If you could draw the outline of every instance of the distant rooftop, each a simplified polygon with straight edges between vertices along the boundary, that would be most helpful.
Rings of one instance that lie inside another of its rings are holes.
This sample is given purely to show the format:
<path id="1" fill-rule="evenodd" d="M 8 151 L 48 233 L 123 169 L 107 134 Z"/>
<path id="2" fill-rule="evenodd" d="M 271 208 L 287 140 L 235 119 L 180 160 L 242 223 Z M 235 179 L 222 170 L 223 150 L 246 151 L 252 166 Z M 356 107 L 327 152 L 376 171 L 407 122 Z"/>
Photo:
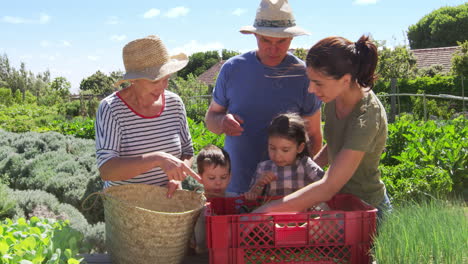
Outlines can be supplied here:
<path id="1" fill-rule="evenodd" d="M 429 67 L 432 65 L 443 65 L 443 71 L 446 72 L 450 71 L 451 65 L 451 59 L 454 53 L 459 47 L 457 46 L 453 46 L 451 47 L 432 48 L 422 49 L 417 49 L 411 50 L 415 56 L 417 61 L 417 68 L 424 68 Z"/>
<path id="2" fill-rule="evenodd" d="M 209 85 L 214 86 L 215 84 L 215 79 L 217 76 L 219 72 L 222 65 L 224 64 L 225 60 L 221 60 L 206 71 L 200 75 L 199 75 L 197 79 L 201 82 L 205 84 L 211 86 Z"/>

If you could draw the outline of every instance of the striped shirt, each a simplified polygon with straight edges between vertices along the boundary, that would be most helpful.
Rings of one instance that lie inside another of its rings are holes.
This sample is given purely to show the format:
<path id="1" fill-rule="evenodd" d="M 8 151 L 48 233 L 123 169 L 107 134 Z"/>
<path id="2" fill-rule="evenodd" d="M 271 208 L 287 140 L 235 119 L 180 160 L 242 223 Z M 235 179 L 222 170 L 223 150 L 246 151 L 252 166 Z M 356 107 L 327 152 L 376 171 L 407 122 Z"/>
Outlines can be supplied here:
<path id="1" fill-rule="evenodd" d="M 97 111 L 95 127 L 96 133 L 96 150 L 97 164 L 98 168 L 102 166 L 107 161 L 115 157 L 130 157 L 139 156 L 148 153 L 159 151 L 171 154 L 178 158 L 185 156 L 193 156 L 194 153 L 190 134 L 186 117 L 185 107 L 179 96 L 172 92 L 166 90 L 162 96 L 162 110 L 158 115 L 150 117 L 146 117 L 137 113 L 120 97 L 118 92 L 112 94 L 102 100 Z M 161 168 L 156 167 L 131 179 L 122 181 L 104 181 L 104 188 L 114 185 L 118 185 L 130 183 L 141 183 L 162 186 L 166 186 L 168 182 L 167 176 Z"/>
<path id="2" fill-rule="evenodd" d="M 264 173 L 271 171 L 278 178 L 266 186 L 266 191 L 264 195 L 269 196 L 280 196 L 287 195 L 300 189 L 305 186 L 322 178 L 324 174 L 323 170 L 309 157 L 306 156 L 299 159 L 297 159 L 293 165 L 285 166 L 281 167 L 276 165 L 273 161 L 267 160 L 259 163 L 256 170 L 255 177 L 255 181 L 252 185 L 262 177 Z"/>

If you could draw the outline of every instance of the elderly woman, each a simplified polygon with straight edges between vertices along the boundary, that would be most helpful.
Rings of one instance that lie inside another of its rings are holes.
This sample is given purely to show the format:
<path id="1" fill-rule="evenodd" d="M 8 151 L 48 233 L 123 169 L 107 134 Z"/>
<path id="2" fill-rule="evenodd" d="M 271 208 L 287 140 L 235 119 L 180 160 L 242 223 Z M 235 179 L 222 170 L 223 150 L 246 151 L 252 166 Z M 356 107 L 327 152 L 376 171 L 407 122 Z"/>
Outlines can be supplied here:
<path id="1" fill-rule="evenodd" d="M 169 76 L 187 65 L 188 59 L 185 53 L 170 57 L 161 40 L 156 36 L 148 36 L 128 43 L 123 49 L 123 59 L 126 72 L 122 80 L 116 83 L 116 86 L 125 81 L 130 82 L 130 86 L 120 91 L 114 93 L 102 100 L 99 106 L 96 118 L 96 153 L 98 166 L 101 177 L 104 181 L 104 188 L 114 185 L 119 185 L 133 183 L 141 183 L 162 186 L 168 186 L 168 197 L 170 197 L 183 179 L 189 175 L 200 181 L 200 177 L 190 169 L 193 156 L 193 149 L 186 116 L 185 107 L 179 96 L 167 90 Z"/>

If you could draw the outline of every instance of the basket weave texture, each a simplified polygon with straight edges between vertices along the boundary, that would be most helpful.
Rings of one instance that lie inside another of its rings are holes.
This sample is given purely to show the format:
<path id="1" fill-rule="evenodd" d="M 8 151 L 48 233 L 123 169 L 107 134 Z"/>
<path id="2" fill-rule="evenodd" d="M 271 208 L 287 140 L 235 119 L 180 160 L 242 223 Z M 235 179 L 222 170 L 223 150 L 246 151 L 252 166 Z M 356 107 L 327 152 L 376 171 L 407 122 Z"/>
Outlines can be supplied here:
<path id="1" fill-rule="evenodd" d="M 167 188 L 142 184 L 127 184 L 129 185 L 113 186 L 103 190 L 106 232 L 106 244 L 114 264 L 133 263 L 181 263 L 185 255 L 189 240 L 192 236 L 195 223 L 206 201 L 202 194 L 189 191 L 177 190 L 171 199 L 166 198 Z"/>

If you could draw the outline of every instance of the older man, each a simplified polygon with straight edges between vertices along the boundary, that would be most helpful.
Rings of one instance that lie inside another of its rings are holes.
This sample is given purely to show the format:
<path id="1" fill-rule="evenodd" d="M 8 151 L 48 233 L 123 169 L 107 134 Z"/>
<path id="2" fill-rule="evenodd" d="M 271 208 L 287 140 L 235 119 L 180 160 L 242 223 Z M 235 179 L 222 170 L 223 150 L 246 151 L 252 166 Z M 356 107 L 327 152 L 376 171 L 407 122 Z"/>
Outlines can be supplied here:
<path id="1" fill-rule="evenodd" d="M 227 191 L 230 196 L 236 196 L 248 191 L 250 185 L 258 163 L 268 159 L 267 142 L 267 128 L 271 121 L 277 114 L 285 112 L 295 112 L 300 114 L 306 121 L 310 143 L 309 150 L 311 156 L 317 153 L 322 145 L 322 137 L 320 123 L 321 119 L 320 110 L 321 102 L 312 94 L 308 94 L 308 86 L 309 82 L 305 73 L 304 62 L 295 56 L 288 52 L 293 37 L 309 34 L 296 25 L 292 12 L 287 0 L 262 0 L 258 9 L 253 26 L 245 26 L 239 31 L 244 34 L 254 34 L 257 41 L 258 49 L 233 57 L 224 64 L 219 74 L 213 94 L 213 99 L 206 115 L 206 123 L 209 130 L 218 134 L 226 133 L 225 148 L 231 156 L 232 178 Z"/>

